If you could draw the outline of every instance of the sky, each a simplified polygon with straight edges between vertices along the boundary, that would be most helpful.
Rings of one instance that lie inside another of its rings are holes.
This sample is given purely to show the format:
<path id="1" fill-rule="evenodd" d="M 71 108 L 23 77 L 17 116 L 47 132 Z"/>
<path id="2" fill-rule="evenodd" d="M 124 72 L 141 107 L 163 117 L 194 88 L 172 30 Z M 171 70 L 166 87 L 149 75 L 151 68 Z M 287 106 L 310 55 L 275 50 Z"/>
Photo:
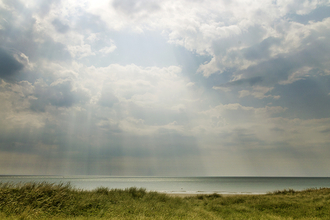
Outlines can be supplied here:
<path id="1" fill-rule="evenodd" d="M 330 2 L 325 0 L 113 0 L 0 0 L 0 175 L 84 175 L 148 176 L 330 176 Z"/>

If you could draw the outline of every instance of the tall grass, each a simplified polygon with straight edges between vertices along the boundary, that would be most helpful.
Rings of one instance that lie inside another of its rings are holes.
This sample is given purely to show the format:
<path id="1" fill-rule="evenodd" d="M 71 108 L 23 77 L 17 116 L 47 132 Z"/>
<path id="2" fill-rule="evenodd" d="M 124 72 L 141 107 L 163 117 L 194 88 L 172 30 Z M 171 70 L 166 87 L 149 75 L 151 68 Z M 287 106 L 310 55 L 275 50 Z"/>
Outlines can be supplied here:
<path id="1" fill-rule="evenodd" d="M 75 189 L 68 184 L 53 184 L 42 182 L 44 183 L 30 183 L 20 184 L 0 183 L 0 219 L 330 219 L 330 188 L 310 189 L 302 191 L 287 190 L 277 191 L 263 195 L 246 195 L 224 196 L 216 194 L 208 195 L 198 195 L 190 197 L 181 198 L 177 197 L 171 197 L 161 193 L 153 192 L 148 192 L 144 189 L 138 188 L 128 188 L 124 190 L 101 187 L 91 191 Z"/>

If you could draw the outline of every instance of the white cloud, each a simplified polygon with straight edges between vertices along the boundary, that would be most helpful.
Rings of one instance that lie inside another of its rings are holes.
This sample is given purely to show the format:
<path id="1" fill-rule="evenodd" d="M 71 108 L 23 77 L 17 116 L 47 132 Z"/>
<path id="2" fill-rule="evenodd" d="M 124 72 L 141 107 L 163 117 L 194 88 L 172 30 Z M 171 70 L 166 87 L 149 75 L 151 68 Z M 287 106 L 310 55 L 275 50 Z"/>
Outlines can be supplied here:
<path id="1" fill-rule="evenodd" d="M 219 71 L 222 72 L 222 70 L 217 66 L 217 62 L 215 57 L 213 57 L 211 61 L 207 63 L 200 65 L 197 71 L 201 73 L 206 77 L 209 77 L 210 75 Z"/>
<path id="2" fill-rule="evenodd" d="M 195 83 L 191 82 L 190 82 L 186 84 L 187 87 L 191 87 L 195 85 Z"/>
<path id="3" fill-rule="evenodd" d="M 304 67 L 295 72 L 290 75 L 287 80 L 279 82 L 279 84 L 283 85 L 290 84 L 294 82 L 299 80 L 303 80 L 305 78 L 303 77 L 308 77 L 309 75 L 310 70 L 312 70 L 312 68 L 310 67 Z"/>
<path id="4" fill-rule="evenodd" d="M 228 87 L 221 87 L 213 86 L 212 88 L 216 90 L 220 90 L 224 92 L 230 92 L 232 89 Z M 246 89 L 245 91 L 247 91 Z"/>
<path id="5" fill-rule="evenodd" d="M 96 54 L 93 52 L 92 51 L 91 46 L 87 44 L 83 44 L 85 45 L 78 45 L 72 46 L 68 46 L 68 49 L 72 57 L 82 58 L 88 56 L 92 56 Z"/>
<path id="6" fill-rule="evenodd" d="M 273 87 L 269 87 L 257 86 L 253 86 L 252 89 L 252 91 L 247 90 L 243 90 L 239 91 L 239 97 L 241 98 L 246 96 L 250 96 L 250 95 L 258 99 L 262 99 L 266 98 L 271 97 L 278 100 L 279 96 L 265 95 L 266 94 L 270 92 L 275 88 Z"/>
<path id="7" fill-rule="evenodd" d="M 112 45 L 108 47 L 105 47 L 98 51 L 104 54 L 112 53 L 117 47 L 114 45 Z"/>
<path id="8" fill-rule="evenodd" d="M 15 58 L 24 65 L 26 69 L 31 70 L 33 69 L 34 64 L 29 61 L 29 57 L 23 53 L 18 54 L 20 55 L 16 54 L 14 56 Z"/>

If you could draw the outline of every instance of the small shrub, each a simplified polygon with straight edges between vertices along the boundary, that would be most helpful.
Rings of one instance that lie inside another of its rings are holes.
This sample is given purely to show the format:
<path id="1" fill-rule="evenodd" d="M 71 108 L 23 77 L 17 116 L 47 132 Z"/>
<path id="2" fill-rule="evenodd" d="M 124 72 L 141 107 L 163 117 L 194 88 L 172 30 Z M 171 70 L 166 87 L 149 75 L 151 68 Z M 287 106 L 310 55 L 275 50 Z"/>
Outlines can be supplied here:
<path id="1" fill-rule="evenodd" d="M 96 192 L 98 194 L 108 195 L 110 192 L 109 188 L 107 187 L 99 187 L 95 189 L 94 192 Z"/>
<path id="2" fill-rule="evenodd" d="M 269 194 L 280 195 L 295 194 L 297 192 L 292 189 L 287 189 L 289 190 L 285 189 L 283 190 L 278 190 L 271 193 L 267 193 Z"/>
<path id="3" fill-rule="evenodd" d="M 131 187 L 131 188 L 126 189 L 126 192 L 127 190 L 129 194 L 134 198 L 141 198 L 146 195 L 146 189 L 142 188 Z"/>

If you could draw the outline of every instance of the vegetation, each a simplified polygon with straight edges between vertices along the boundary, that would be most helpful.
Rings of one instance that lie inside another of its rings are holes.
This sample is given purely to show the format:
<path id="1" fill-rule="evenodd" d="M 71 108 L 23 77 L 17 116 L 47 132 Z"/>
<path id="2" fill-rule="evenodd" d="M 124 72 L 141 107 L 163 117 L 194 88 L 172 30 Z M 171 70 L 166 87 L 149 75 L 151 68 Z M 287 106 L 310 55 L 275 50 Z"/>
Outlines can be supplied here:
<path id="1" fill-rule="evenodd" d="M 130 188 L 123 190 L 103 188 L 103 187 L 90 191 L 80 190 L 73 188 L 68 184 L 31 183 L 21 184 L 0 183 L 0 219 L 96 219 L 215 219 L 326 219 L 330 219 L 330 188 L 310 189 L 302 191 L 286 190 L 278 191 L 264 195 L 244 195 L 224 196 L 216 194 L 208 195 L 199 195 L 182 198 L 169 196 L 161 193 L 153 192 L 148 192 L 144 189 Z"/>

